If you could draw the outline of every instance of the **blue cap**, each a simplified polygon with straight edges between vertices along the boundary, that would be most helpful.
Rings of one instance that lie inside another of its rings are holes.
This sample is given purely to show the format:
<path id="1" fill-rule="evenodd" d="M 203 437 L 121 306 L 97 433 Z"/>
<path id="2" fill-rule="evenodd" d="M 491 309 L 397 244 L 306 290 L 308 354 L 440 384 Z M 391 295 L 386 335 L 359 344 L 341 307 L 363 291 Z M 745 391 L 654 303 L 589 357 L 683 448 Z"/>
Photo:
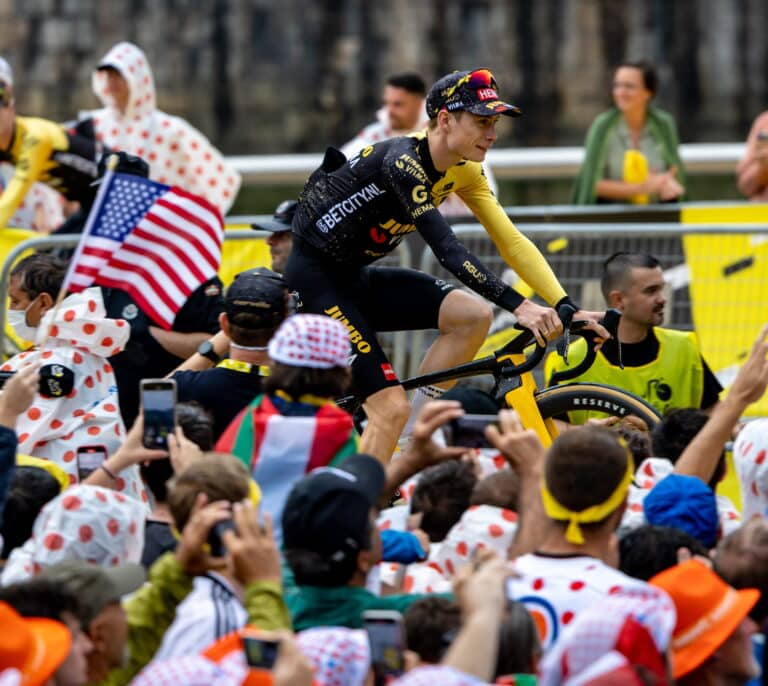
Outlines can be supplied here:
<path id="1" fill-rule="evenodd" d="M 687 533 L 711 548 L 716 544 L 719 527 L 719 520 L 715 496 L 711 488 L 697 477 L 677 474 L 671 474 L 658 483 L 647 495 L 643 502 L 644 514 L 649 524 L 653 525 L 674 527 Z"/>

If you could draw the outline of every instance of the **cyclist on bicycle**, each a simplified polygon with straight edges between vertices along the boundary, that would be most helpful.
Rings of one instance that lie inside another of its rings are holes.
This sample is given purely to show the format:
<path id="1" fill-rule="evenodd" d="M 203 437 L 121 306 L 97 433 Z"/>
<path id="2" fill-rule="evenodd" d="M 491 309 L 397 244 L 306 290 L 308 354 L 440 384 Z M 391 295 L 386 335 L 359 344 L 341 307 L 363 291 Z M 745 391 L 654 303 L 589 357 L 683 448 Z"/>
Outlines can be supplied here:
<path id="1" fill-rule="evenodd" d="M 475 296 L 453 288 L 450 284 L 415 270 L 367 266 L 392 252 L 407 234 L 418 231 L 437 256 L 441 264 L 475 292 L 515 314 L 520 324 L 532 330 L 540 344 L 559 335 L 563 328 L 554 307 L 570 300 L 546 261 L 534 245 L 515 228 L 488 187 L 481 164 L 497 136 L 495 128 L 501 115 L 519 116 L 518 108 L 499 99 L 495 78 L 487 69 L 450 73 L 431 87 L 426 104 L 429 123 L 427 131 L 370 145 L 348 160 L 338 151 L 330 147 L 321 166 L 310 177 L 302 193 L 293 223 L 294 245 L 284 275 L 301 311 L 326 314 L 342 321 L 351 333 L 353 377 L 369 421 L 362 437 L 362 450 L 387 462 L 412 409 L 396 375 L 374 336 L 379 331 L 437 328 L 440 334 L 423 359 L 420 372 L 437 370 L 471 360 L 487 333 L 491 318 L 490 306 Z M 452 192 L 457 193 L 485 227 L 503 257 L 551 307 L 538 306 L 503 283 L 460 243 L 436 207 Z M 427 387 L 414 397 L 414 410 L 444 389 Z M 581 312 L 578 317 L 597 320 L 600 314 Z M 605 330 L 594 322 L 591 326 L 607 337 Z"/>

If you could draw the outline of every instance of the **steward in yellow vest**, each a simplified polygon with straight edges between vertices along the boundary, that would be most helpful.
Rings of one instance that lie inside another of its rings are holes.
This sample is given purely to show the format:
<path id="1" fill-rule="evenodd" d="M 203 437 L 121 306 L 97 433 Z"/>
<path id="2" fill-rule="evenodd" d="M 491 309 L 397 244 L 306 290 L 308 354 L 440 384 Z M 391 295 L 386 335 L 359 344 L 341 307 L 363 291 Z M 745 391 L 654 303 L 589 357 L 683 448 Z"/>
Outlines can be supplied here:
<path id="1" fill-rule="evenodd" d="M 643 359 L 623 359 L 626 368 L 621 369 L 618 364 L 618 353 L 615 341 L 608 341 L 597 355 L 593 366 L 583 374 L 568 382 L 582 381 L 616 386 L 643 398 L 663 415 L 672 408 L 701 408 L 704 385 L 704 365 L 695 333 L 654 327 L 649 330 L 648 339 L 638 344 L 623 344 L 622 357 L 626 356 L 627 350 L 640 346 L 650 353 L 646 362 L 637 366 L 630 366 L 631 362 Z M 547 357 L 546 368 L 547 380 L 555 372 L 576 366 L 586 353 L 585 339 L 579 339 L 570 346 L 568 366 L 556 352 Z M 601 415 L 587 412 L 574 412 L 569 414 L 573 423 L 584 423 L 588 417 Z"/>

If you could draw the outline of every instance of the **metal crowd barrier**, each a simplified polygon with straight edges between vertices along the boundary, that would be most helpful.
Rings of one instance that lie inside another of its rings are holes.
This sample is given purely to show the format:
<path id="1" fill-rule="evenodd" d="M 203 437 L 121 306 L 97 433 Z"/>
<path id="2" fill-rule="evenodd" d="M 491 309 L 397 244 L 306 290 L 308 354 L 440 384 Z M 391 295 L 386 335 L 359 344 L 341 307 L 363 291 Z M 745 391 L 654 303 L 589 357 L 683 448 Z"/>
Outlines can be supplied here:
<path id="1" fill-rule="evenodd" d="M 665 326 L 697 331 L 707 360 L 725 386 L 730 382 L 738 362 L 744 358 L 762 324 L 768 320 L 768 304 L 764 295 L 768 290 L 768 224 L 728 224 L 694 225 L 654 223 L 588 224 L 557 223 L 544 225 L 520 222 L 516 226 L 532 240 L 546 257 L 564 288 L 584 309 L 599 310 L 604 307 L 599 281 L 605 259 L 617 251 L 649 253 L 657 257 L 665 270 L 668 292 Z M 505 264 L 483 227 L 475 223 L 461 223 L 453 227 L 459 239 L 493 271 L 518 289 L 517 275 Z M 436 332 L 414 332 L 410 339 L 410 359 L 403 373 L 414 374 Z M 418 265 L 419 269 L 456 284 L 458 280 L 440 266 L 429 248 L 424 247 Z M 510 318 L 498 310 L 494 327 L 509 325 Z"/>
<path id="2" fill-rule="evenodd" d="M 518 179 L 571 178 L 576 176 L 583 160 L 584 152 L 582 147 L 533 147 L 529 148 L 515 148 L 493 149 L 488 152 L 488 163 L 498 179 Z M 250 184 L 303 183 L 309 175 L 322 162 L 322 153 L 304 154 L 231 156 L 226 159 Z M 744 154 L 745 143 L 696 143 L 679 145 L 679 152 L 688 174 L 734 173 L 738 162 Z"/>
<path id="3" fill-rule="evenodd" d="M 55 250 L 65 250 L 75 248 L 80 237 L 76 235 L 54 235 L 26 240 L 13 247 L 4 257 L 0 271 L 0 332 L 6 332 L 8 284 L 11 270 L 18 259 L 28 251 Z M 381 342 L 390 355 L 395 368 L 404 368 L 406 364 L 406 336 L 405 331 L 381 335 Z M 251 241 L 255 239 L 264 239 L 269 233 L 247 229 L 229 229 L 225 235 L 225 260 L 227 256 L 226 244 L 230 242 Z M 397 251 L 382 262 L 390 266 L 410 267 L 412 263 L 412 255 L 410 247 L 405 242 L 400 244 Z M 0 360 L 4 360 L 8 354 L 14 354 L 20 350 L 14 340 L 7 335 L 0 335 Z M 235 263 L 236 269 L 230 269 L 234 265 L 222 263 L 221 272 L 230 272 L 263 265 L 255 264 L 243 264 L 238 260 L 238 255 L 230 253 L 230 259 Z M 246 224 L 257 217 L 227 219 L 227 224 Z"/>

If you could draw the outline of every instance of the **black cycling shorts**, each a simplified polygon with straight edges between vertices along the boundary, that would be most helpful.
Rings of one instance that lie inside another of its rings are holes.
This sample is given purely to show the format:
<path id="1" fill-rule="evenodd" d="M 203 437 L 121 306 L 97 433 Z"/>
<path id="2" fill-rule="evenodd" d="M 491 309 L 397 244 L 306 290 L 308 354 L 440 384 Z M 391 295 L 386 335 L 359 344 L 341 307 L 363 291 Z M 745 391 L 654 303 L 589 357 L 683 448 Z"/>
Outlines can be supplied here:
<path id="1" fill-rule="evenodd" d="M 372 267 L 352 268 L 327 263 L 312 254 L 312 248 L 304 247 L 294 238 L 293 248 L 285 270 L 284 277 L 289 287 L 295 294 L 298 312 L 325 314 L 342 322 L 349 331 L 351 346 L 351 364 L 356 394 L 364 399 L 383 388 L 399 385 L 399 381 L 376 337 L 377 331 L 395 331 L 437 329 L 440 305 L 448 293 L 455 289 L 451 284 L 419 271 L 404 268 Z"/>

